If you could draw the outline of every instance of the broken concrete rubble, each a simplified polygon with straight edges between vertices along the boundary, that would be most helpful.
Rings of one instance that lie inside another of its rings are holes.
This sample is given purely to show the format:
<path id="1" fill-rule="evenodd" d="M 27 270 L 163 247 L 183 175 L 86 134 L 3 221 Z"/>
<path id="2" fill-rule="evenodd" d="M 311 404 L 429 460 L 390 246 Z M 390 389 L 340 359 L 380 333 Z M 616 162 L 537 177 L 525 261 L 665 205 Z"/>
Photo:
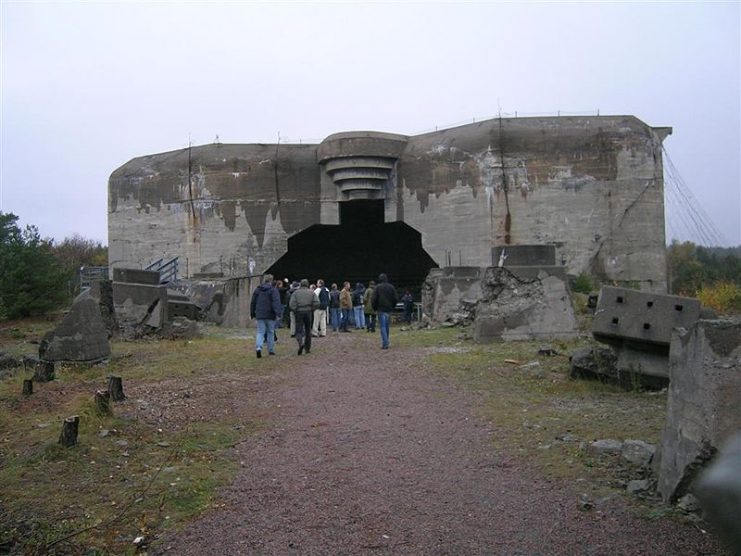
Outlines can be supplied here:
<path id="1" fill-rule="evenodd" d="M 726 319 L 702 320 L 687 329 L 675 329 L 672 336 L 669 364 L 670 383 L 668 393 L 667 418 L 661 440 L 660 453 L 657 458 L 658 489 L 665 501 L 673 502 L 688 492 L 697 475 L 715 455 L 719 447 L 741 428 L 741 413 L 739 409 L 741 386 L 741 316 Z"/>
<path id="2" fill-rule="evenodd" d="M 577 335 L 577 326 L 566 282 L 542 270 L 536 279 L 527 279 L 516 276 L 506 268 L 492 267 L 486 269 L 481 283 L 482 299 L 477 303 L 474 324 L 474 341 L 484 342 L 496 339 L 510 340 L 549 339 L 570 339 Z"/>
<path id="3" fill-rule="evenodd" d="M 114 268 L 113 299 L 115 311 L 121 331 L 124 337 L 135 337 L 159 328 L 168 320 L 167 287 L 159 284 L 159 272 L 134 269 Z"/>
<path id="4" fill-rule="evenodd" d="M 52 331 L 46 334 L 39 345 L 39 355 L 41 360 L 53 362 L 95 363 L 108 358 L 111 353 L 108 328 L 101 314 L 98 301 L 92 297 L 89 291 L 84 291 L 74 301 L 70 310 L 59 325 Z"/>

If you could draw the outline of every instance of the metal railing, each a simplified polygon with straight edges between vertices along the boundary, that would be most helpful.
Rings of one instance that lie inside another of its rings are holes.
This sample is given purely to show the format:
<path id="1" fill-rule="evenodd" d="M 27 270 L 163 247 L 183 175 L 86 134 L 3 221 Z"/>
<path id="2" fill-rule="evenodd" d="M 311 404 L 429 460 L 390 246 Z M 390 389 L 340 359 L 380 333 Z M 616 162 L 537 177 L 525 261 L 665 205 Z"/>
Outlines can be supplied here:
<path id="1" fill-rule="evenodd" d="M 145 270 L 156 271 L 160 272 L 160 284 L 171 282 L 176 280 L 178 275 L 178 258 L 177 256 L 165 261 L 163 257 L 155 261 L 146 267 Z"/>

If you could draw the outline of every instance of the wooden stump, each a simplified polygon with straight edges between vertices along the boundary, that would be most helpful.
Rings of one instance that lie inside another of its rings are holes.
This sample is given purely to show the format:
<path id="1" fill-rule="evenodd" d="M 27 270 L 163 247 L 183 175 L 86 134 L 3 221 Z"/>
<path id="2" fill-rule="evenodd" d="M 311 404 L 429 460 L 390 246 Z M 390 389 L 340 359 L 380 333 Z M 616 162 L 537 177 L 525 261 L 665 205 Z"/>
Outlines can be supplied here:
<path id="1" fill-rule="evenodd" d="M 54 371 L 54 363 L 46 361 L 38 361 L 35 365 L 34 369 L 34 373 L 33 380 L 39 382 L 48 382 L 54 380 L 55 376 Z"/>
<path id="2" fill-rule="evenodd" d="M 79 416 L 72 416 L 64 419 L 62 430 L 59 439 L 60 444 L 66 447 L 71 447 L 77 445 L 77 440 L 79 425 Z"/>
<path id="3" fill-rule="evenodd" d="M 124 394 L 122 386 L 122 378 L 118 376 L 109 376 L 108 387 L 107 387 L 109 395 L 113 401 L 123 401 L 126 397 Z"/>
<path id="4" fill-rule="evenodd" d="M 32 379 L 24 379 L 22 389 L 22 395 L 25 396 L 29 396 L 33 394 L 33 383 Z"/>
<path id="5" fill-rule="evenodd" d="M 110 396 L 108 392 L 102 390 L 98 390 L 95 394 L 95 404 L 97 412 L 101 415 L 112 415 L 112 409 L 110 403 Z"/>

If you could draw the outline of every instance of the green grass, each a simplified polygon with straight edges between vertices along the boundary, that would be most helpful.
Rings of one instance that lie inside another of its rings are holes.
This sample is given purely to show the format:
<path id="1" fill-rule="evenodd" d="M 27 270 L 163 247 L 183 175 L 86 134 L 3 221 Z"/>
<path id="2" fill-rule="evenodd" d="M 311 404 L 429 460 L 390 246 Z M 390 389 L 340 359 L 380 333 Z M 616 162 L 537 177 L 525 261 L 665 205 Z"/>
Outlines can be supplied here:
<path id="1" fill-rule="evenodd" d="M 407 345 L 457 347 L 456 352 L 429 353 L 427 360 L 430 371 L 451 377 L 469 389 L 483 395 L 480 415 L 495 426 L 494 449 L 500 453 L 512 453 L 532 463 L 547 475 L 567 479 L 591 479 L 598 482 L 609 482 L 614 476 L 614 461 L 591 459 L 582 448 L 589 442 L 599 439 L 612 438 L 620 440 L 637 439 L 658 444 L 666 413 L 666 395 L 641 392 L 627 392 L 617 387 L 597 381 L 569 379 L 568 355 L 584 342 L 556 342 L 549 344 L 562 355 L 551 357 L 537 356 L 537 350 L 544 342 L 513 342 L 479 345 L 461 339 L 461 329 L 442 329 L 431 331 L 408 332 L 402 341 Z M 534 369 L 526 365 L 534 362 L 540 363 Z"/>
<path id="2" fill-rule="evenodd" d="M 210 507 L 219 488 L 231 482 L 238 468 L 231 447 L 266 424 L 258 420 L 237 422 L 228 413 L 210 414 L 207 421 L 187 422 L 163 430 L 156 422 L 117 415 L 119 411 L 114 403 L 114 416 L 98 416 L 92 396 L 96 389 L 106 389 L 108 375 L 122 375 L 125 393 L 128 385 L 155 396 L 171 395 L 172 384 L 187 386 L 195 379 L 206 383 L 210 377 L 243 379 L 277 371 L 277 363 L 266 359 L 258 369 L 249 341 L 216 336 L 184 342 L 144 341 L 113 344 L 114 355 L 109 364 L 87 368 L 65 367 L 57 370 L 57 380 L 47 384 L 34 384 L 34 394 L 26 400 L 20 396 L 23 370 L 0 383 L 0 547 L 26 554 L 133 554 L 133 538 L 181 524 Z M 57 443 L 63 418 L 72 415 L 80 415 L 79 445 L 66 449 Z"/>

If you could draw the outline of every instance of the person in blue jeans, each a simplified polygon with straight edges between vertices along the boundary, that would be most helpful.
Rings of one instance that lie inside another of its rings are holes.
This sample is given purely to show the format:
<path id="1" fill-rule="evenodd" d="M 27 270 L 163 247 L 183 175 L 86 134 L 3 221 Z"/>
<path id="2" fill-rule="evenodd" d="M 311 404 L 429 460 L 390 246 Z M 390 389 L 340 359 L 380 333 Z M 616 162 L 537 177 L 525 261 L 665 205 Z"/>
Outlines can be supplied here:
<path id="1" fill-rule="evenodd" d="M 337 332 L 340 326 L 341 309 L 340 308 L 340 293 L 337 284 L 333 282 L 330 292 L 330 302 L 329 306 L 330 316 L 330 324 L 334 332 Z"/>
<path id="2" fill-rule="evenodd" d="M 355 329 L 365 329 L 364 303 L 363 298 L 365 290 L 364 284 L 358 282 L 352 293 L 352 298 L 353 312 L 355 323 Z"/>
<path id="3" fill-rule="evenodd" d="M 378 322 L 381 338 L 381 349 L 389 349 L 390 324 L 391 314 L 393 310 L 398 302 L 398 295 L 394 286 L 389 283 L 387 275 L 383 273 L 379 275 L 379 281 L 374 290 L 371 299 L 372 308 L 378 313 Z"/>
<path id="4" fill-rule="evenodd" d="M 269 355 L 275 355 L 275 328 L 277 316 L 281 314 L 282 308 L 278 291 L 273 284 L 273 276 L 269 274 L 265 274 L 261 285 L 256 288 L 252 295 L 250 307 L 250 315 L 253 319 L 257 319 L 256 348 L 256 354 L 257 358 L 261 358 L 262 354 L 262 346 L 267 338 L 268 349 Z"/>

